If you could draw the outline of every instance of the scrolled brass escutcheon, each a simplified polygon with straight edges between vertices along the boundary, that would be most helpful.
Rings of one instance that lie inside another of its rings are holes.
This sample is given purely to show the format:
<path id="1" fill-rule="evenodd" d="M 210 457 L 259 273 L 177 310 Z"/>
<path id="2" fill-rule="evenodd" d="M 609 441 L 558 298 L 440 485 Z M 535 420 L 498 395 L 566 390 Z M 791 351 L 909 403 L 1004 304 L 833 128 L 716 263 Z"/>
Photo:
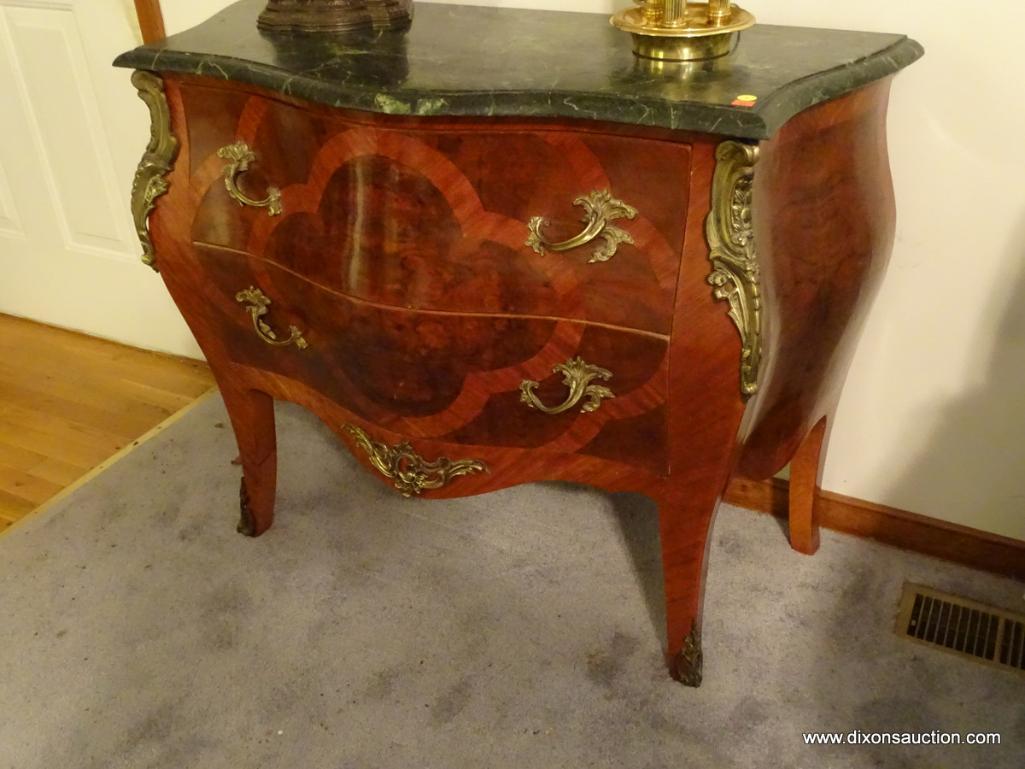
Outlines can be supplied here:
<path id="1" fill-rule="evenodd" d="M 430 461 L 417 454 L 407 441 L 394 446 L 373 440 L 365 430 L 350 424 L 343 428 L 366 454 L 371 465 L 387 478 L 392 480 L 396 489 L 406 497 L 421 495 L 424 491 L 438 489 L 450 483 L 454 478 L 480 472 L 488 472 L 488 467 L 484 462 L 471 459 L 453 460 L 443 457 Z"/>
<path id="2" fill-rule="evenodd" d="M 590 413 L 598 410 L 603 400 L 616 397 L 610 389 L 603 385 L 593 384 L 594 380 L 610 381 L 613 376 L 609 370 L 587 363 L 579 356 L 553 368 L 553 373 L 562 373 L 564 384 L 570 389 L 567 398 L 560 406 L 547 407 L 537 396 L 535 390 L 541 383 L 525 379 L 520 385 L 521 401 L 530 407 L 551 415 L 562 414 L 572 409 L 586 399 L 581 408 L 581 413 Z"/>
<path id="3" fill-rule="evenodd" d="M 309 345 L 298 328 L 294 325 L 289 326 L 290 336 L 283 340 L 279 339 L 277 333 L 262 319 L 268 314 L 271 301 L 261 290 L 251 286 L 244 290 L 238 292 L 235 297 L 237 302 L 244 305 L 251 317 L 254 329 L 261 340 L 270 345 L 280 347 L 294 345 L 301 350 L 307 349 Z"/>
<path id="4" fill-rule="evenodd" d="M 248 196 L 238 187 L 238 177 L 247 172 L 251 163 L 256 160 L 256 155 L 244 141 L 237 141 L 218 150 L 218 157 L 227 161 L 223 171 L 224 181 L 229 196 L 243 206 L 266 208 L 270 217 L 283 214 L 283 207 L 281 191 L 275 187 L 268 187 L 266 199 L 258 200 Z"/>
<path id="5" fill-rule="evenodd" d="M 633 220 L 638 213 L 635 208 L 613 197 L 609 190 L 591 192 L 574 200 L 574 205 L 583 207 L 585 213 L 582 220 L 585 224 L 584 230 L 574 237 L 562 242 L 555 242 L 548 240 L 542 231 L 548 222 L 545 217 L 533 217 L 528 224 L 530 234 L 526 243 L 537 253 L 543 255 L 546 250 L 554 252 L 565 252 L 588 244 L 600 237 L 606 242 L 595 249 L 589 263 L 604 262 L 610 260 L 617 252 L 619 245 L 623 243 L 633 245 L 634 241 L 632 235 L 620 228 L 609 223 L 622 218 Z"/>

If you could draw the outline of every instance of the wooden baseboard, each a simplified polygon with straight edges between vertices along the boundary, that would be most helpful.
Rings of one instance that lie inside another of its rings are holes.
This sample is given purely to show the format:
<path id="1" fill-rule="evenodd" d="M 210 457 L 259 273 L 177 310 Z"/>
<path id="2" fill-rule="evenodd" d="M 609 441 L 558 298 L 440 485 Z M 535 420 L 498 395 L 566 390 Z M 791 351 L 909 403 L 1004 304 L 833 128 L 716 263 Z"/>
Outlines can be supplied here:
<path id="1" fill-rule="evenodd" d="M 977 569 L 1025 581 L 1025 542 L 823 490 L 818 497 L 819 521 L 824 528 L 870 539 L 902 549 L 965 565 Z M 725 500 L 731 504 L 786 519 L 788 511 L 788 483 L 782 480 L 758 481 L 736 478 L 728 487 Z"/>

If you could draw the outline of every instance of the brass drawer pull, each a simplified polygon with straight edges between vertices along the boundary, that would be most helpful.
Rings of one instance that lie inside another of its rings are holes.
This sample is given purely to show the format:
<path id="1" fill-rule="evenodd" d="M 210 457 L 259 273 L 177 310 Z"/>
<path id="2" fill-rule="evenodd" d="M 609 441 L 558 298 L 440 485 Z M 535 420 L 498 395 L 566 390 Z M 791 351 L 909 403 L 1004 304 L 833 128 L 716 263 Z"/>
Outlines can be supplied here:
<path id="1" fill-rule="evenodd" d="M 290 336 L 285 340 L 279 340 L 277 334 L 262 318 L 267 315 L 271 301 L 261 290 L 251 286 L 247 289 L 238 292 L 235 298 L 240 304 L 244 304 L 252 319 L 254 329 L 261 340 L 270 345 L 278 347 L 284 347 L 294 344 L 298 349 L 303 350 L 308 348 L 308 344 L 301 332 L 295 325 L 289 326 Z"/>
<path id="2" fill-rule="evenodd" d="M 627 232 L 609 223 L 620 218 L 634 219 L 637 215 L 637 209 L 613 197 L 609 190 L 592 192 L 575 200 L 574 205 L 584 207 L 585 214 L 582 220 L 586 225 L 584 230 L 575 237 L 560 243 L 551 242 L 544 235 L 542 231 L 548 221 L 543 217 L 533 217 L 528 224 L 530 235 L 526 243 L 537 253 L 543 255 L 546 249 L 555 252 L 564 252 L 586 245 L 600 237 L 605 240 L 605 244 L 597 247 L 588 263 L 605 262 L 613 257 L 621 243 L 634 244 L 632 236 Z"/>
<path id="3" fill-rule="evenodd" d="M 427 490 L 440 489 L 459 476 L 488 471 L 487 465 L 481 461 L 469 459 L 452 460 L 442 457 L 434 461 L 428 461 L 415 452 L 407 441 L 394 447 L 375 441 L 362 429 L 350 424 L 344 428 L 366 454 L 372 466 L 388 478 L 394 481 L 394 487 L 406 497 L 417 496 Z"/>
<path id="4" fill-rule="evenodd" d="M 282 195 L 279 189 L 275 187 L 268 187 L 266 199 L 256 200 L 246 195 L 238 186 L 238 177 L 247 172 L 250 164 L 256 160 L 255 154 L 244 141 L 238 141 L 217 151 L 217 156 L 227 161 L 223 171 L 225 186 L 230 197 L 238 202 L 240 206 L 267 208 L 269 216 L 276 216 L 283 213 Z"/>
<path id="5" fill-rule="evenodd" d="M 607 386 L 592 384 L 595 379 L 610 381 L 613 375 L 610 371 L 588 363 L 577 357 L 554 367 L 552 372 L 564 374 L 564 383 L 570 390 L 567 400 L 559 406 L 548 407 L 539 400 L 534 391 L 541 383 L 527 379 L 520 384 L 521 401 L 530 407 L 551 415 L 564 413 L 575 407 L 586 397 L 587 401 L 581 406 L 581 413 L 596 412 L 600 407 L 603 399 L 610 399 L 616 396 Z"/>

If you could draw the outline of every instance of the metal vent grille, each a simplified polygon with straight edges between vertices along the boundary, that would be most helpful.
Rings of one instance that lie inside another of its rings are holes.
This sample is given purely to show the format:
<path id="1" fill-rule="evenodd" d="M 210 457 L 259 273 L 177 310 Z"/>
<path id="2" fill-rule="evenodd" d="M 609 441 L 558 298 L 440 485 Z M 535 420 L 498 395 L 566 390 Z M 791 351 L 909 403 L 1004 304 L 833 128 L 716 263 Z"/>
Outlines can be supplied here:
<path id="1" fill-rule="evenodd" d="M 953 595 L 940 592 L 924 586 L 908 583 L 905 587 L 897 619 L 896 629 L 899 635 L 918 642 L 1005 668 L 1025 671 L 1025 617 Z"/>

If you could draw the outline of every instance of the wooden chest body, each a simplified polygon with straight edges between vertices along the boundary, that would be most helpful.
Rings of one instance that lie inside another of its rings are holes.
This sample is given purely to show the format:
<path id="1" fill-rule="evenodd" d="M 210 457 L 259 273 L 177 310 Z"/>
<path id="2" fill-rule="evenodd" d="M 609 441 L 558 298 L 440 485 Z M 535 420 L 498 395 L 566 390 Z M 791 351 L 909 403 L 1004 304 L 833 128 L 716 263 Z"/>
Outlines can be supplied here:
<path id="1" fill-rule="evenodd" d="M 562 480 L 648 494 L 658 502 L 666 592 L 667 658 L 674 677 L 696 686 L 701 677 L 700 614 L 707 542 L 716 506 L 733 472 L 768 478 L 793 459 L 792 541 L 808 553 L 818 544 L 813 502 L 824 444 L 864 313 L 881 277 L 894 237 L 894 205 L 884 136 L 889 79 L 882 79 L 799 113 L 767 141 L 738 140 L 705 132 L 548 117 L 413 116 L 334 108 L 237 81 L 182 73 L 140 74 L 135 81 L 154 116 L 154 136 L 136 184 L 133 205 L 147 251 L 207 356 L 231 415 L 243 466 L 241 531 L 258 536 L 272 524 L 276 470 L 273 399 L 291 400 L 312 410 L 347 443 L 363 464 L 402 495 L 438 498 L 473 495 L 531 481 Z"/>

